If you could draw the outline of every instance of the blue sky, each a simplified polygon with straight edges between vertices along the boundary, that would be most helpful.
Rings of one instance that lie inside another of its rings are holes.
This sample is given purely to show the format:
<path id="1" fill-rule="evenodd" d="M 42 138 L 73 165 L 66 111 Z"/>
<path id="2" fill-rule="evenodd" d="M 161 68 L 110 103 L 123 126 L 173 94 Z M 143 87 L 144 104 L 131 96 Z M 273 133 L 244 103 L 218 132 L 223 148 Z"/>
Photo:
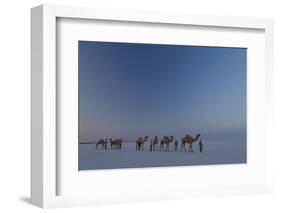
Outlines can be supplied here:
<path id="1" fill-rule="evenodd" d="M 186 134 L 194 135 L 200 132 L 204 138 L 217 139 L 245 139 L 246 135 L 246 74 L 247 48 L 226 48 L 171 45 L 141 44 L 79 41 L 79 117 L 80 141 L 93 141 L 103 138 L 123 138 L 127 140 L 135 140 L 138 136 L 171 135 L 181 137 Z"/>

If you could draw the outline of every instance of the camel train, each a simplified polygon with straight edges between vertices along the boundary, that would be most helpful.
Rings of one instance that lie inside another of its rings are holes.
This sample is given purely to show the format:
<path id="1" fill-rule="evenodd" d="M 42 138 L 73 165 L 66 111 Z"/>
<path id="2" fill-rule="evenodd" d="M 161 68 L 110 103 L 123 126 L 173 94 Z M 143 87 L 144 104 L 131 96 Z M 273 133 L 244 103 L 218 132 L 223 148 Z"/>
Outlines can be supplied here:
<path id="1" fill-rule="evenodd" d="M 110 144 L 110 149 L 121 149 L 122 147 L 122 139 L 123 138 L 119 139 L 112 140 L 111 137 L 109 142 Z M 106 151 L 107 147 L 107 138 L 106 140 L 102 139 L 100 139 L 100 140 L 96 142 L 96 149 L 98 149 L 99 145 L 101 145 L 101 149 L 105 149 Z"/>
<path id="2" fill-rule="evenodd" d="M 156 135 L 152 142 L 151 140 L 153 149 L 151 150 L 155 151 L 156 149 L 160 151 L 169 151 L 169 145 L 173 140 L 173 136 L 170 137 L 164 136 L 160 142 L 160 146 L 158 148 L 158 140 Z M 136 150 L 144 150 L 144 145 L 147 140 L 148 140 L 148 136 L 143 137 L 145 138 L 139 137 L 136 141 Z M 164 149 L 164 145 L 165 143 L 165 147 Z"/>
<path id="3" fill-rule="evenodd" d="M 167 137 L 169 136 L 163 136 L 163 137 L 160 142 L 160 144 L 158 147 L 158 139 L 156 135 L 152 141 L 151 139 L 152 150 L 150 151 L 156 151 L 156 150 L 169 152 L 169 147 L 171 142 L 172 143 L 174 140 L 173 136 Z M 194 138 L 189 135 L 185 135 L 181 140 L 181 152 L 183 151 L 187 152 L 186 148 L 185 147 L 186 144 L 189 144 L 189 152 L 193 152 L 193 149 L 192 144 L 198 140 L 200 136 L 200 134 L 197 134 L 195 138 Z M 140 137 L 137 139 L 136 144 L 136 150 L 144 150 L 144 145 L 147 140 L 148 142 L 148 136 L 143 137 L 145 138 Z"/>
<path id="4" fill-rule="evenodd" d="M 169 152 L 169 148 L 171 142 L 172 144 L 174 140 L 173 136 L 167 137 L 169 136 L 163 136 L 159 143 L 158 144 L 158 139 L 156 135 L 152 141 L 151 139 L 151 151 L 160 151 Z M 197 134 L 195 138 L 189 135 L 185 135 L 181 140 L 181 152 L 183 151 L 187 152 L 185 145 L 187 144 L 189 145 L 188 150 L 188 152 L 194 152 L 193 149 L 192 144 L 196 142 L 200 138 L 201 134 Z M 121 137 L 121 139 L 116 139 L 112 140 L 111 137 L 109 141 L 110 145 L 110 149 L 117 149 L 121 150 L 123 141 Z M 145 136 L 146 137 L 139 137 L 136 141 L 136 150 L 144 150 L 144 146 L 146 142 L 147 142 L 149 137 Z M 100 140 L 96 142 L 96 148 L 97 150 L 100 145 L 102 147 L 101 148 L 106 150 L 108 141 L 103 139 L 100 139 Z M 200 153 L 201 151 L 202 147 L 201 149 L 200 147 Z"/>

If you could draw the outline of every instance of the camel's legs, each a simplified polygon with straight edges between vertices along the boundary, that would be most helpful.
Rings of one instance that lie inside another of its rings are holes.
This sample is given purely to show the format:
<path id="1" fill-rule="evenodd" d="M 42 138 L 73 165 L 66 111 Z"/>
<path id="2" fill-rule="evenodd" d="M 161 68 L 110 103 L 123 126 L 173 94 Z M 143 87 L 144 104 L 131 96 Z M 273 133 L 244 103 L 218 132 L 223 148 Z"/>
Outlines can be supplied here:
<path id="1" fill-rule="evenodd" d="M 184 150 L 186 153 L 185 144 L 186 143 L 182 143 L 181 146 L 181 152 Z"/>
<path id="2" fill-rule="evenodd" d="M 136 150 L 140 150 L 141 149 L 141 145 L 142 144 L 138 143 L 136 145 Z"/>
<path id="3" fill-rule="evenodd" d="M 159 148 L 157 143 L 156 142 L 153 147 L 153 151 L 157 150 L 158 152 Z"/>
<path id="4" fill-rule="evenodd" d="M 189 145 L 189 152 L 193 152 L 192 143 Z"/>

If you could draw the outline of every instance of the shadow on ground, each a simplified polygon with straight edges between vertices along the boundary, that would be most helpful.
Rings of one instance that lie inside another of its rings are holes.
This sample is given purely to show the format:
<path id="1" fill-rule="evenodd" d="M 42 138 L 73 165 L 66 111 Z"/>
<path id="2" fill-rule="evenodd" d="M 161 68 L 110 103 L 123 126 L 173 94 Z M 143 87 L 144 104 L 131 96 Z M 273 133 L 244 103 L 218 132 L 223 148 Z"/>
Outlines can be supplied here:
<path id="1" fill-rule="evenodd" d="M 21 196 L 23 197 L 19 197 L 19 200 L 23 202 L 23 203 L 30 204 L 31 204 L 31 198 L 26 196 Z"/>

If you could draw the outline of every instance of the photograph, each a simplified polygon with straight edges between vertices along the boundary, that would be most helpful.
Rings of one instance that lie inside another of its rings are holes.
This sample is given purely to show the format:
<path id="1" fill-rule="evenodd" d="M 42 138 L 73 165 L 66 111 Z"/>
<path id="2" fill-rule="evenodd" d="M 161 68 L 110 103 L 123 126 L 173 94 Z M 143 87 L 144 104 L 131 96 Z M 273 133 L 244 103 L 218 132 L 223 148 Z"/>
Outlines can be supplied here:
<path id="1" fill-rule="evenodd" d="M 199 46 L 180 44 L 133 43 L 98 41 L 79 41 L 78 43 L 78 83 L 79 87 L 78 96 L 79 133 L 78 140 L 78 166 L 80 170 L 119 169 L 180 166 L 247 164 L 247 48 L 206 46 Z"/>

